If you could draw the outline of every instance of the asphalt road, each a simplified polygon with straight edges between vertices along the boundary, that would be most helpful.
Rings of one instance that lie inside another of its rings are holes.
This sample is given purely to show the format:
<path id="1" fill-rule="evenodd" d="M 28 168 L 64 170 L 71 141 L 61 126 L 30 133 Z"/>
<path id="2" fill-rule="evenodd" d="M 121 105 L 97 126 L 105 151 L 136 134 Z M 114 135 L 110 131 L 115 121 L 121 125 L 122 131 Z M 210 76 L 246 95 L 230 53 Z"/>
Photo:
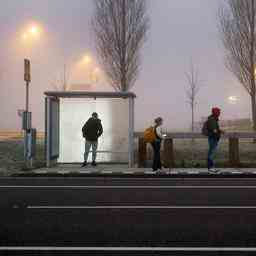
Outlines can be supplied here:
<path id="1" fill-rule="evenodd" d="M 159 178 L 91 178 L 0 178 L 0 255 L 167 255 L 256 255 L 256 179 L 198 178 L 189 179 Z"/>

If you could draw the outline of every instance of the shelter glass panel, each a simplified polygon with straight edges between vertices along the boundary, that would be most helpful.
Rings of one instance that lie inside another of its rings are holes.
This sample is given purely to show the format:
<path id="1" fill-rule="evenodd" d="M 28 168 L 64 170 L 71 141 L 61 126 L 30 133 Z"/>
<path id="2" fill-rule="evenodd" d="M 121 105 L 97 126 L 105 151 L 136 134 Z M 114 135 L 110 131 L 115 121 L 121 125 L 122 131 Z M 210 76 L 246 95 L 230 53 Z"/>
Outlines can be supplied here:
<path id="1" fill-rule="evenodd" d="M 58 161 L 60 163 L 78 163 L 83 162 L 83 157 L 85 144 L 85 140 L 82 136 L 82 128 L 84 124 L 91 116 L 92 112 L 97 112 L 102 122 L 103 130 L 103 135 L 99 138 L 97 160 L 99 162 L 107 162 L 128 163 L 128 144 L 129 136 L 128 138 L 129 124 L 129 99 L 117 98 L 60 98 L 60 155 Z M 91 152 L 88 160 L 91 161 Z"/>

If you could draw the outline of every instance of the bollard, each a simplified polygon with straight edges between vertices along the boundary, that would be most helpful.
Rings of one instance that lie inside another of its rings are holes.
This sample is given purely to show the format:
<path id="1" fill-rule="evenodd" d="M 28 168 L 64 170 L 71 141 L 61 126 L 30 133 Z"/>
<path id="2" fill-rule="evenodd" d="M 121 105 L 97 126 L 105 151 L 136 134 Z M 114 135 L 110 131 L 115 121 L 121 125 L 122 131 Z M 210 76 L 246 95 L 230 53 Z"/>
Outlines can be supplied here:
<path id="1" fill-rule="evenodd" d="M 141 168 L 145 167 L 145 163 L 147 158 L 147 145 L 143 138 L 139 138 L 138 153 L 138 167 Z"/>
<path id="2" fill-rule="evenodd" d="M 229 162 L 230 166 L 235 167 L 239 166 L 240 162 L 239 153 L 239 139 L 237 138 L 229 138 Z"/>
<path id="3" fill-rule="evenodd" d="M 164 149 L 163 156 L 164 166 L 168 168 L 174 167 L 174 152 L 173 143 L 173 139 L 165 139 L 164 142 Z"/>

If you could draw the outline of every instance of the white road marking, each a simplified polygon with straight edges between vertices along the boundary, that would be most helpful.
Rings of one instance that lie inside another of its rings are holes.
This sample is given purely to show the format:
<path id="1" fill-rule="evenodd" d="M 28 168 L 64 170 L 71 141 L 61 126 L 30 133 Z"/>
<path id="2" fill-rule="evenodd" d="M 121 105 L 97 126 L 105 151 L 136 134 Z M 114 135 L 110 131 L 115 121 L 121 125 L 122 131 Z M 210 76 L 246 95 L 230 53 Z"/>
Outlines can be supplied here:
<path id="1" fill-rule="evenodd" d="M 0 251 L 107 251 L 146 251 L 157 251 L 155 252 L 175 251 L 198 252 L 202 251 L 203 252 L 215 252 L 219 251 L 224 252 L 256 252 L 256 247 L 63 247 L 43 246 L 1 246 Z"/>
<path id="2" fill-rule="evenodd" d="M 136 206 L 130 205 L 125 206 L 117 205 L 94 206 L 45 206 L 41 205 L 43 206 L 28 206 L 25 208 L 30 209 L 256 209 L 256 206 L 167 206 L 158 206 L 154 205 L 142 206 Z"/>
<path id="3" fill-rule="evenodd" d="M 56 189 L 256 189 L 256 186 L 231 186 L 233 185 L 227 186 L 204 186 L 206 185 L 200 186 L 197 185 L 193 186 L 156 186 L 139 186 L 134 185 L 130 186 L 124 186 L 120 185 L 112 186 L 78 186 L 80 185 L 74 186 L 61 186 L 63 185 L 57 186 L 49 186 L 37 185 L 39 186 L 33 185 L 23 185 L 17 186 L 11 185 L 8 185 L 4 186 L 0 186 L 0 190 L 2 188 L 16 188 L 21 189 L 19 188 L 26 189 L 24 188 L 43 189 L 53 188 Z"/>

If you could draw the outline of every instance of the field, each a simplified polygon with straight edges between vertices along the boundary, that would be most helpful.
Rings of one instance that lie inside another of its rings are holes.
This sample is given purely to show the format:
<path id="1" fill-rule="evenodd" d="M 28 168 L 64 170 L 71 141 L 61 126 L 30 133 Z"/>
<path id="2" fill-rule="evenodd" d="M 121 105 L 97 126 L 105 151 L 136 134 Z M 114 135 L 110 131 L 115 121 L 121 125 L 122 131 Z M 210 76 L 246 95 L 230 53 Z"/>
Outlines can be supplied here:
<path id="1" fill-rule="evenodd" d="M 208 148 L 208 144 L 207 140 L 198 139 L 193 141 L 189 140 L 178 140 L 174 141 L 174 147 L 175 153 L 176 165 L 180 167 L 206 167 L 206 160 Z M 250 139 L 241 139 L 239 142 L 240 158 L 242 168 L 243 167 L 256 167 L 256 144 Z M 221 140 L 218 149 L 216 156 L 216 165 L 219 167 L 228 167 L 229 149 L 229 144 L 228 140 Z"/>
<path id="2" fill-rule="evenodd" d="M 192 168 L 190 167 L 206 168 L 207 166 L 206 161 L 207 157 L 208 145 L 207 139 L 194 139 L 193 141 L 190 139 L 175 139 L 174 142 L 174 149 L 175 167 L 182 168 Z M 256 143 L 253 143 L 253 139 L 241 139 L 239 142 L 240 158 L 241 164 L 239 167 L 249 168 L 252 167 L 256 168 Z M 230 167 L 228 162 L 229 154 L 229 144 L 228 140 L 221 140 L 218 149 L 216 156 L 216 167 Z M 152 150 L 150 145 L 147 146 L 148 165 L 151 165 L 152 154 Z M 135 157 L 137 160 L 137 153 L 136 153 Z M 136 152 L 138 151 L 136 147 Z"/>
<path id="3" fill-rule="evenodd" d="M 23 151 L 23 134 L 15 132 L 0 132 L 0 175 L 9 175 L 19 171 L 24 170 Z M 198 139 L 193 141 L 189 140 L 174 140 L 175 162 L 175 167 L 206 167 L 206 159 L 208 147 L 207 140 Z M 242 167 L 256 167 L 256 144 L 251 140 L 240 140 L 240 158 Z M 228 140 L 222 140 L 219 147 L 216 157 L 216 163 L 218 167 L 228 167 Z M 34 164 L 35 168 L 41 167 L 45 166 L 44 153 L 44 139 L 43 134 L 38 134 L 37 141 L 37 152 Z M 148 147 L 148 163 L 152 158 L 152 151 L 150 145 Z M 137 152 L 137 142 L 135 142 L 136 148 L 135 152 Z M 137 153 L 135 153 L 135 160 L 137 157 Z"/>
<path id="4" fill-rule="evenodd" d="M 24 163 L 23 156 L 24 152 L 23 145 L 23 134 L 20 132 L 0 132 L 0 175 L 9 175 L 22 170 L 25 168 Z M 37 138 L 37 156 L 35 160 L 35 167 L 39 167 L 44 165 L 44 139 L 41 133 Z"/>

